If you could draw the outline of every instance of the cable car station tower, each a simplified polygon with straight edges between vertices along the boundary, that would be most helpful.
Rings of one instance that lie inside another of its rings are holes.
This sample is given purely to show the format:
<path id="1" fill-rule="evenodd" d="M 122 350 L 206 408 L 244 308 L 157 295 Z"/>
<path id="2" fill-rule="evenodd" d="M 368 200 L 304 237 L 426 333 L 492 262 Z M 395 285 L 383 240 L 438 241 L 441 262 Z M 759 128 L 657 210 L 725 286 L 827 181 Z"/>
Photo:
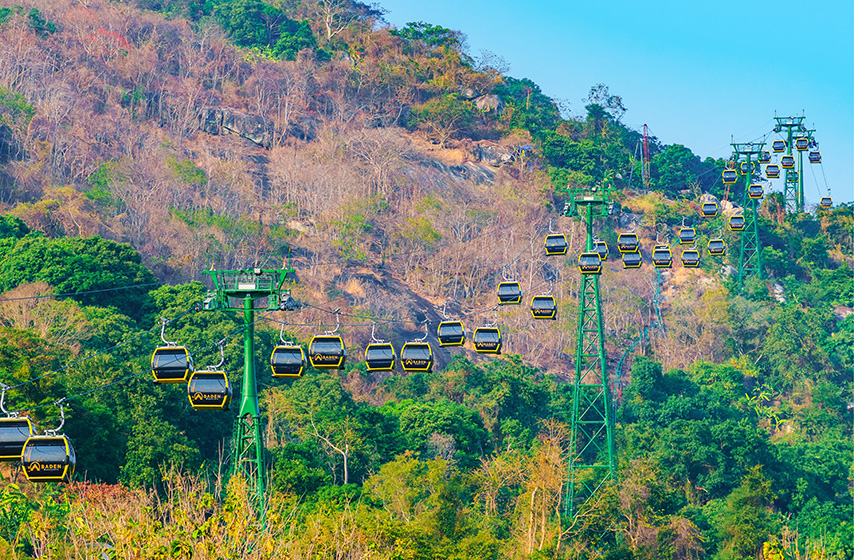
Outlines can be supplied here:
<path id="1" fill-rule="evenodd" d="M 610 388 L 607 372 L 598 274 L 580 274 L 579 306 L 570 446 L 565 512 L 572 519 L 608 480 L 616 479 L 616 457 L 614 441 L 614 422 Z M 604 218 L 610 213 L 609 188 L 572 189 L 563 214 L 570 217 L 576 215 L 586 223 L 586 252 L 594 251 L 593 223 L 595 218 Z"/>
<path id="2" fill-rule="evenodd" d="M 785 209 L 787 214 L 800 213 L 804 212 L 803 163 L 802 152 L 799 152 L 799 163 L 798 170 L 786 169 L 786 176 L 784 184 L 784 191 Z M 783 117 L 775 116 L 776 124 L 774 128 L 775 133 L 787 135 L 786 142 L 786 154 L 792 156 L 793 145 L 795 136 L 806 136 L 811 138 L 814 131 L 806 129 L 803 123 L 805 116 L 795 116 Z"/>
<path id="3" fill-rule="evenodd" d="M 754 175 L 759 168 L 758 159 L 763 150 L 764 142 L 750 142 L 748 143 L 732 143 L 733 151 L 733 160 L 744 179 L 744 197 L 743 201 L 744 227 L 741 233 L 741 249 L 739 258 L 738 277 L 739 285 L 742 285 L 747 275 L 757 275 L 761 280 L 762 276 L 761 245 L 758 226 L 758 207 L 761 199 L 749 196 L 751 183 Z"/>
<path id="4" fill-rule="evenodd" d="M 250 486 L 256 511 L 262 519 L 266 513 L 266 467 L 264 459 L 263 429 L 259 406 L 255 369 L 254 326 L 254 313 L 256 309 L 255 301 L 266 299 L 266 311 L 277 311 L 291 293 L 282 287 L 288 273 L 294 273 L 293 269 L 282 269 L 272 270 L 255 268 L 251 270 L 205 271 L 211 278 L 214 287 L 205 300 L 203 306 L 205 310 L 231 309 L 231 300 L 242 300 L 243 314 L 244 354 L 244 365 L 242 389 L 238 414 L 235 422 L 231 447 L 231 458 L 229 466 L 229 476 L 242 475 Z"/>

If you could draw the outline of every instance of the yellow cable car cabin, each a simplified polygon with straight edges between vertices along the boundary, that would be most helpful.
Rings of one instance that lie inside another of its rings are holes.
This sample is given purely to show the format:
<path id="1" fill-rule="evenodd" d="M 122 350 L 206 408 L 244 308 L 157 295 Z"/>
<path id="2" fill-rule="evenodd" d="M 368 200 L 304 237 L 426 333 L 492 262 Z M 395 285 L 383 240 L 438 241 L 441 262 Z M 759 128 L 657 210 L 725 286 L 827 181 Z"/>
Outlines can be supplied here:
<path id="1" fill-rule="evenodd" d="M 772 151 L 776 153 L 780 153 L 786 151 L 786 141 L 778 139 L 773 141 L 772 146 Z"/>
<path id="2" fill-rule="evenodd" d="M 765 167 L 765 173 L 766 177 L 771 178 L 778 178 L 780 174 L 780 170 L 778 165 L 774 164 L 770 164 Z"/>
<path id="3" fill-rule="evenodd" d="M 562 255 L 566 254 L 568 247 L 567 238 L 562 234 L 548 234 L 545 239 L 545 246 L 546 254 L 551 256 L 554 255 Z"/>
<path id="4" fill-rule="evenodd" d="M 346 360 L 346 349 L 341 337 L 336 335 L 317 335 L 311 339 L 308 352 L 311 365 L 316 369 L 342 369 Z"/>
<path id="5" fill-rule="evenodd" d="M 191 375 L 187 386 L 190 403 L 194 409 L 209 409 L 228 410 L 232 397 L 232 387 L 225 372 L 212 370 L 196 371 Z"/>
<path id="6" fill-rule="evenodd" d="M 672 253 L 670 247 L 666 245 L 656 245 L 654 248 L 652 257 L 653 263 L 656 268 L 670 268 L 672 265 Z"/>
<path id="7" fill-rule="evenodd" d="M 429 342 L 406 342 L 401 350 L 400 359 L 403 369 L 407 372 L 432 372 L 433 358 L 432 350 Z"/>
<path id="8" fill-rule="evenodd" d="M 633 233 L 620 233 L 618 236 L 618 250 L 622 253 L 633 253 L 639 251 L 639 240 L 637 234 Z"/>
<path id="9" fill-rule="evenodd" d="M 696 237 L 696 233 L 694 227 L 681 227 L 679 233 L 679 240 L 680 244 L 694 244 Z"/>
<path id="10" fill-rule="evenodd" d="M 786 181 L 789 183 L 797 183 L 799 180 L 799 175 L 797 171 L 789 171 L 787 172 Z"/>
<path id="11" fill-rule="evenodd" d="M 755 170 L 755 166 L 754 162 L 750 161 L 745 161 L 740 164 L 740 171 L 742 175 L 751 175 Z"/>
<path id="12" fill-rule="evenodd" d="M 599 254 L 595 252 L 584 252 L 579 257 L 579 271 L 583 274 L 601 274 L 602 262 Z"/>
<path id="13" fill-rule="evenodd" d="M 702 216 L 705 218 L 713 218 L 717 216 L 719 211 L 719 207 L 717 203 L 713 201 L 703 203 L 702 210 Z"/>
<path id="14" fill-rule="evenodd" d="M 821 153 L 818 151 L 811 151 L 809 154 L 808 158 L 810 163 L 821 163 Z"/>
<path id="15" fill-rule="evenodd" d="M 758 162 L 761 164 L 766 164 L 770 162 L 771 160 L 771 153 L 768 151 L 762 151 L 758 156 Z"/>
<path id="16" fill-rule="evenodd" d="M 735 215 L 730 217 L 728 225 L 731 231 L 743 231 L 745 227 L 745 221 L 743 215 Z"/>
<path id="17" fill-rule="evenodd" d="M 393 371 L 396 364 L 396 353 L 392 344 L 383 342 L 370 343 L 365 350 L 365 360 L 368 371 Z"/>
<path id="18" fill-rule="evenodd" d="M 306 364 L 305 352 L 301 346 L 276 346 L 271 355 L 271 364 L 272 374 L 274 378 L 298 378 L 302 376 L 304 372 Z"/>
<path id="19" fill-rule="evenodd" d="M 795 166 L 795 160 L 793 155 L 786 155 L 782 156 L 780 160 L 780 164 L 783 169 L 793 169 Z"/>
<path id="20" fill-rule="evenodd" d="M 488 354 L 501 354 L 502 340 L 500 330 L 496 327 L 479 327 L 475 329 L 473 337 L 474 346 L 477 353 Z"/>
<path id="21" fill-rule="evenodd" d="M 810 144 L 810 140 L 806 137 L 799 137 L 795 139 L 795 146 L 796 150 L 801 152 L 809 150 Z"/>
<path id="22" fill-rule="evenodd" d="M 511 281 L 499 283 L 497 290 L 499 305 L 503 305 L 520 304 L 522 299 L 523 294 L 519 282 Z"/>
<path id="23" fill-rule="evenodd" d="M 640 268 L 642 263 L 642 256 L 638 251 L 637 253 L 624 253 L 622 257 L 623 268 Z"/>
<path id="24" fill-rule="evenodd" d="M 716 256 L 720 256 L 725 254 L 727 248 L 726 244 L 722 238 L 713 238 L 709 241 L 707 249 L 710 255 Z"/>
<path id="25" fill-rule="evenodd" d="M 466 339 L 465 330 L 461 321 L 442 321 L 437 328 L 437 336 L 440 347 L 449 346 L 460 346 L 464 344 Z"/>
<path id="26" fill-rule="evenodd" d="M 764 195 L 764 187 L 760 184 L 751 184 L 748 188 L 748 197 L 751 199 L 761 199 Z"/>
<path id="27" fill-rule="evenodd" d="M 27 440 L 34 435 L 33 429 L 30 419 L 26 417 L 8 417 L 4 418 L 0 418 L 0 461 L 20 461 L 23 448 Z"/>
<path id="28" fill-rule="evenodd" d="M 540 295 L 532 297 L 530 308 L 532 315 L 535 319 L 556 319 L 556 314 L 557 310 L 554 296 L 546 295 Z"/>
<path id="29" fill-rule="evenodd" d="M 186 347 L 182 346 L 166 346 L 157 348 L 152 355 L 151 363 L 151 367 L 154 377 L 156 383 L 165 384 L 186 383 L 188 380 L 193 368 L 192 359 Z"/>
<path id="30" fill-rule="evenodd" d="M 606 241 L 596 241 L 594 244 L 594 251 L 598 253 L 602 261 L 607 261 L 609 254 L 609 250 Z"/>
<path id="31" fill-rule="evenodd" d="M 700 254 L 698 250 L 694 249 L 687 249 L 683 251 L 681 256 L 682 266 L 690 268 L 694 268 L 699 266 L 700 258 Z"/>
<path id="32" fill-rule="evenodd" d="M 22 450 L 21 461 L 25 476 L 32 482 L 61 482 L 69 480 L 74 473 L 76 465 L 76 455 L 72 445 L 65 435 L 34 435 L 27 440 Z"/>
<path id="33" fill-rule="evenodd" d="M 823 197 L 820 199 L 820 203 L 819 205 L 821 209 L 828 209 L 832 208 L 832 198 L 830 197 Z"/>
<path id="34" fill-rule="evenodd" d="M 738 176 L 737 172 L 733 169 L 725 169 L 722 173 L 722 180 L 724 184 L 733 184 L 737 182 Z"/>

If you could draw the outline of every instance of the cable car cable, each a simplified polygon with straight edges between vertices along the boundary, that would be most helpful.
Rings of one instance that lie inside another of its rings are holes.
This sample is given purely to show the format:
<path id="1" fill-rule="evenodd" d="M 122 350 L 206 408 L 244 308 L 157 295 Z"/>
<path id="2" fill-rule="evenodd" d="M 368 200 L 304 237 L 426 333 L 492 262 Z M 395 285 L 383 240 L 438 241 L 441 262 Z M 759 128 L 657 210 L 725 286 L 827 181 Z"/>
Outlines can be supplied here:
<path id="1" fill-rule="evenodd" d="M 95 353 L 65 365 L 55 370 L 50 371 L 16 385 L 9 387 L 10 390 L 15 389 L 62 371 L 70 367 L 84 362 L 94 358 L 100 355 L 108 353 L 117 348 L 144 336 L 149 334 L 156 329 L 160 328 L 159 325 L 140 333 L 109 348 L 95 352 Z M 173 322 L 196 310 L 197 310 L 198 304 L 187 311 L 168 321 Z"/>
<path id="2" fill-rule="evenodd" d="M 69 396 L 63 397 L 60 401 L 64 402 L 84 396 L 100 390 L 152 372 L 152 368 L 148 368 L 138 373 L 132 374 L 122 378 L 94 388 Z M 245 325 L 234 331 L 228 334 L 222 339 L 213 344 L 196 351 L 197 354 L 219 346 L 225 343 L 226 340 L 241 333 L 247 328 L 266 318 L 276 310 L 272 310 L 258 318 L 248 325 Z M 54 402 L 38 405 L 32 407 L 15 410 L 9 413 L 14 413 L 25 412 L 35 410 L 49 406 L 53 406 L 55 402 L 60 402 L 55 400 Z M 190 312 L 188 311 L 176 318 L 176 319 Z"/>
<path id="3" fill-rule="evenodd" d="M 152 286 L 156 285 L 160 286 L 164 284 L 158 282 L 150 283 L 101 289 L 75 292 L 71 292 L 59 294 L 47 294 L 35 296 L 29 296 L 9 298 L 0 298 L 0 303 L 9 301 L 13 301 L 48 298 L 67 297 L 78 295 L 82 295 L 114 291 Z"/>

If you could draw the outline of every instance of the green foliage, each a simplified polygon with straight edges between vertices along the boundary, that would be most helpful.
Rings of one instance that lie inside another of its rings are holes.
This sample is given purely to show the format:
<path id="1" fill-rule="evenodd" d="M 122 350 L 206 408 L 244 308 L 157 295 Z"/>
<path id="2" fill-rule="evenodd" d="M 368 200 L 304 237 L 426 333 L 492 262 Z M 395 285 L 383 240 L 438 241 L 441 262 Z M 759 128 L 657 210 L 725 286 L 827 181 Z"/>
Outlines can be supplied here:
<path id="1" fill-rule="evenodd" d="M 393 29 L 389 32 L 395 36 L 406 40 L 411 43 L 420 43 L 430 48 L 445 47 L 453 49 L 460 49 L 463 45 L 465 41 L 465 37 L 462 33 L 445 28 L 441 26 L 429 24 L 424 22 L 409 22 L 401 29 Z"/>
<path id="2" fill-rule="evenodd" d="M 121 312 L 137 320 L 142 318 L 149 303 L 147 294 L 150 287 L 98 292 L 105 289 L 111 290 L 123 286 L 155 283 L 154 275 L 142 265 L 140 255 L 132 247 L 97 237 L 48 239 L 39 233 L 32 232 L 19 239 L 5 251 L 0 259 L 0 292 L 8 290 L 20 284 L 43 281 L 54 287 L 57 293 L 96 292 L 74 296 L 77 301 L 84 305 L 114 306 Z"/>
<path id="3" fill-rule="evenodd" d="M 43 38 L 48 35 L 56 32 L 56 27 L 54 23 L 48 21 L 41 17 L 39 10 L 35 8 L 31 8 L 26 14 L 26 21 L 28 26 L 38 35 Z M 9 7 L 0 7 L 0 26 L 9 21 L 12 16 L 16 14 L 22 16 L 26 11 L 24 7 L 17 5 Z"/>
<path id="4" fill-rule="evenodd" d="M 180 161 L 174 156 L 169 156 L 166 161 L 167 165 L 173 173 L 176 179 L 195 187 L 201 187 L 207 185 L 208 181 L 207 175 L 202 169 L 198 168 L 192 160 L 186 159 Z"/>
<path id="5" fill-rule="evenodd" d="M 409 128 L 423 131 L 432 139 L 443 145 L 451 138 L 458 138 L 472 135 L 476 113 L 469 102 L 460 98 L 458 94 L 446 93 L 432 98 L 423 104 L 413 106 L 408 121 Z"/>
<path id="6" fill-rule="evenodd" d="M 261 0 L 226 0 L 218 3 L 214 11 L 215 16 L 237 45 L 248 48 L 256 48 L 276 58 L 294 60 L 298 52 L 303 49 L 317 47 L 316 39 L 313 34 L 308 19 L 298 22 L 287 17 L 282 9 Z"/>
<path id="7" fill-rule="evenodd" d="M 560 123 L 560 113 L 554 101 L 543 94 L 539 86 L 528 78 L 518 79 L 510 77 L 505 77 L 504 81 L 496 87 L 494 92 L 500 96 L 507 106 L 504 111 L 507 124 L 510 129 L 520 129 L 527 130 L 534 134 L 553 129 Z"/>
<path id="8" fill-rule="evenodd" d="M 299 22 L 292 20 L 288 20 L 283 22 L 280 28 L 280 36 L 272 48 L 272 53 L 275 57 L 286 60 L 295 60 L 298 53 L 304 49 L 313 49 L 317 48 L 317 43 L 312 31 L 308 20 L 303 20 Z"/>

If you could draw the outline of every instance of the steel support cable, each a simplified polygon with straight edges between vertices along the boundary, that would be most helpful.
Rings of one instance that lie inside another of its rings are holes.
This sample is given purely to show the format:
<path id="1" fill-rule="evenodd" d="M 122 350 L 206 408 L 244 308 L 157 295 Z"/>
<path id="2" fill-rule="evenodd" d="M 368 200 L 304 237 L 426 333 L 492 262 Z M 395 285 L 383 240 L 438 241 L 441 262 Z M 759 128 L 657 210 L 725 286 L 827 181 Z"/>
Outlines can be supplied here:
<path id="1" fill-rule="evenodd" d="M 27 412 L 56 405 L 57 403 L 69 401 L 124 382 L 139 377 L 152 371 L 152 367 L 140 372 L 126 376 L 122 378 L 82 392 L 40 405 L 11 411 L 13 413 Z M 234 331 L 228 334 L 222 339 L 193 353 L 198 354 L 219 346 L 225 343 L 228 339 L 241 333 L 247 328 L 266 318 L 276 310 L 267 313 L 261 316 L 248 325 L 245 325 Z"/>
<path id="2" fill-rule="evenodd" d="M 36 377 L 20 383 L 16 385 L 8 387 L 8 390 L 15 389 L 28 384 L 39 380 L 45 377 L 55 374 L 75 365 L 79 364 L 92 359 L 96 357 L 110 352 L 122 346 L 151 333 L 156 330 L 161 328 L 161 324 L 156 326 L 146 331 L 144 331 L 132 337 L 104 350 L 100 350 L 92 354 L 78 360 L 72 362 L 60 368 L 47 372 Z M 169 320 L 167 324 L 178 320 L 190 313 L 198 309 L 197 305 Z"/>
<path id="3" fill-rule="evenodd" d="M 13 301 L 48 298 L 69 297 L 73 296 L 122 290 L 146 287 L 158 285 L 158 286 L 163 284 L 159 282 L 150 283 L 101 289 L 57 294 L 49 294 L 34 296 L 29 296 L 9 298 L 0 298 L 0 303 L 4 302 Z"/>

